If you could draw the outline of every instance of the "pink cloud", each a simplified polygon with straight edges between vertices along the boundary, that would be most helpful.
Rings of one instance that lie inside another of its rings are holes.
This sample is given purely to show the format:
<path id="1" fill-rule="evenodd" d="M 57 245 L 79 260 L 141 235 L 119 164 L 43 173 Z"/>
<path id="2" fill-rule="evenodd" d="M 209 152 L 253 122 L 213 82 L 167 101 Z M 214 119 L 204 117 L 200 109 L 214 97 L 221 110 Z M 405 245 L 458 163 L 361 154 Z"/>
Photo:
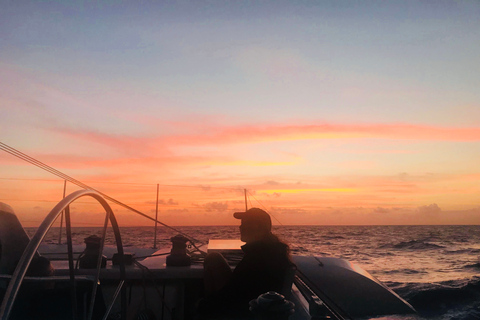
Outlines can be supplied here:
<path id="1" fill-rule="evenodd" d="M 68 128 L 53 128 L 53 133 L 68 138 L 68 142 L 76 148 L 78 154 L 31 154 L 35 157 L 56 168 L 90 169 L 94 168 L 115 170 L 124 176 L 145 174 L 149 172 L 163 175 L 180 170 L 184 171 L 186 166 L 199 166 L 240 165 L 249 166 L 296 165 L 299 161 L 282 161 L 282 159 L 250 159 L 246 162 L 234 154 L 222 154 L 207 152 L 200 152 L 198 148 L 190 152 L 189 147 L 237 145 L 293 140 L 316 139 L 360 139 L 364 138 L 451 141 L 480 141 L 480 128 L 443 127 L 401 124 L 335 124 L 301 125 L 235 126 L 231 127 L 193 123 L 190 128 L 184 122 L 182 131 L 188 130 L 189 134 L 171 134 L 147 136 L 122 135 Z M 413 189 L 401 185 L 390 186 L 384 190 L 394 190 L 400 193 L 408 192 Z M 179 152 L 182 147 L 186 148 Z"/>
<path id="2" fill-rule="evenodd" d="M 57 129 L 59 133 L 128 151 L 139 154 L 164 153 L 171 147 L 182 145 L 200 145 L 223 144 L 253 143 L 292 140 L 319 139 L 358 139 L 365 138 L 452 141 L 480 141 L 480 128 L 474 127 L 469 128 L 429 126 L 405 124 L 370 124 L 354 125 L 335 124 L 301 125 L 238 126 L 234 127 L 221 127 L 217 125 L 212 125 L 206 128 L 198 128 L 195 123 L 196 133 L 141 137 L 107 134 L 98 132 L 74 130 L 65 128 Z"/>
<path id="3" fill-rule="evenodd" d="M 476 141 L 480 140 L 480 128 L 441 127 L 404 124 L 377 124 L 355 125 L 333 124 L 321 124 L 319 125 L 279 125 L 259 126 L 217 127 L 203 131 L 209 133 L 182 135 L 166 138 L 172 143 L 176 143 L 188 145 L 201 144 L 216 144 L 251 143 L 277 141 L 317 139 L 353 139 L 368 138 L 391 139 L 426 140 L 447 141 Z"/>

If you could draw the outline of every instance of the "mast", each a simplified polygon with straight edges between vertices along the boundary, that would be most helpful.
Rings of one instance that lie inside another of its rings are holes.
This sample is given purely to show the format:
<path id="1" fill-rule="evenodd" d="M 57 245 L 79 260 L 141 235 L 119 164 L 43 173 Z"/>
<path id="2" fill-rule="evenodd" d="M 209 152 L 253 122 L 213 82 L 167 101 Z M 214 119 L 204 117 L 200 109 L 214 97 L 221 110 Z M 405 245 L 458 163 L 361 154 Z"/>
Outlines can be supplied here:
<path id="1" fill-rule="evenodd" d="M 156 249 L 157 237 L 157 230 L 158 212 L 158 207 L 159 189 L 159 184 L 157 184 L 156 201 L 156 208 L 155 221 L 154 236 L 154 240 L 153 249 Z"/>

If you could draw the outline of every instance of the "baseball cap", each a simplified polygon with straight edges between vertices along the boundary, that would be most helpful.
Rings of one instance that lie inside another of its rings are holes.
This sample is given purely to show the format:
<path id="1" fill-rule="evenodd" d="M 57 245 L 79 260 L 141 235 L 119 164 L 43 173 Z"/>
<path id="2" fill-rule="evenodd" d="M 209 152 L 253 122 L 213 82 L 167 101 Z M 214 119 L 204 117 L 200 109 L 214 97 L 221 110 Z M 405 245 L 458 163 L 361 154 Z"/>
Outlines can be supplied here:
<path id="1" fill-rule="evenodd" d="M 265 226 L 270 232 L 272 224 L 271 219 L 269 214 L 263 210 L 258 208 L 251 208 L 244 212 L 235 212 L 234 214 L 234 218 L 239 219 L 261 225 Z"/>

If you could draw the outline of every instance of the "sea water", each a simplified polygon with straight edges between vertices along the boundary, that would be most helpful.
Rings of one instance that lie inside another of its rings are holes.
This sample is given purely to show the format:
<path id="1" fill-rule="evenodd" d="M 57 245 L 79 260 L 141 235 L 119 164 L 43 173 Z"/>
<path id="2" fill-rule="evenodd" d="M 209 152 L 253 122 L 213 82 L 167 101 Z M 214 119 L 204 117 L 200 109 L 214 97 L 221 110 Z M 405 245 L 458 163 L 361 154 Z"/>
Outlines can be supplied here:
<path id="1" fill-rule="evenodd" d="M 417 309 L 419 316 L 410 319 L 436 319 L 440 320 L 455 319 L 480 319 L 480 265 L 479 261 L 480 251 L 480 226 L 275 226 L 274 231 L 281 239 L 290 245 L 292 254 L 322 256 L 343 258 L 359 265 L 388 286 Z M 219 226 L 203 227 L 176 227 L 176 231 L 159 226 L 156 236 L 156 248 L 165 249 L 171 246 L 170 238 L 180 232 L 184 233 L 204 244 L 210 239 L 239 239 L 239 226 Z M 131 247 L 154 247 L 154 227 L 127 227 L 120 229 L 123 243 L 126 248 Z M 84 238 L 92 234 L 100 235 L 101 228 L 73 228 L 74 243 L 82 244 Z M 59 235 L 58 231 L 52 228 L 44 242 L 57 243 Z M 109 229 L 106 239 L 106 245 L 114 245 L 114 233 Z M 31 228 L 27 230 L 31 236 L 36 229 Z"/>

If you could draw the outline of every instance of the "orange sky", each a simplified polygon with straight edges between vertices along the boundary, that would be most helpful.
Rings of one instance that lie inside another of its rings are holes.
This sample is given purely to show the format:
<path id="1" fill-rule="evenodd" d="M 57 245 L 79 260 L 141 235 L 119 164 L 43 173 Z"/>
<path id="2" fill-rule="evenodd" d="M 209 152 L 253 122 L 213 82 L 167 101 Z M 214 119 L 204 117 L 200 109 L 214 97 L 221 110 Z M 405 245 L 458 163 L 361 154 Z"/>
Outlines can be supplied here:
<path id="1" fill-rule="evenodd" d="M 230 214 L 245 208 L 243 188 L 247 189 L 248 205 L 264 208 L 274 216 L 274 224 L 309 224 L 330 225 L 347 224 L 358 225 L 383 224 L 475 224 L 480 214 L 480 209 L 473 205 L 478 191 L 478 174 L 441 174 L 429 173 L 416 176 L 404 173 L 391 176 L 366 175 L 332 176 L 324 175 L 320 181 L 309 180 L 299 181 L 261 181 L 245 184 L 249 177 L 236 176 L 237 185 L 231 185 L 221 177 L 207 181 L 195 176 L 190 185 L 160 185 L 159 200 L 159 220 L 170 225 L 221 225 L 238 223 Z M 2 154 L 0 159 L 5 163 L 3 177 L 0 181 L 1 201 L 12 205 L 26 226 L 36 226 L 63 195 L 63 181 L 29 164 L 25 164 L 7 154 Z M 123 202 L 150 216 L 155 217 L 156 184 L 148 182 L 148 177 L 136 182 L 120 177 L 112 178 L 106 183 L 99 174 L 95 179 L 87 174 L 82 181 L 114 198 Z M 82 225 L 102 225 L 103 219 L 101 207 L 92 200 L 83 197 L 72 207 L 73 221 Z M 139 217 L 116 205 L 111 204 L 119 220 L 123 225 L 152 225 L 151 221 Z M 67 183 L 67 194 L 80 188 Z M 74 171 L 83 172 L 85 167 L 70 164 Z M 239 163 L 227 166 L 241 167 Z M 184 164 L 183 167 L 193 166 Z"/>

